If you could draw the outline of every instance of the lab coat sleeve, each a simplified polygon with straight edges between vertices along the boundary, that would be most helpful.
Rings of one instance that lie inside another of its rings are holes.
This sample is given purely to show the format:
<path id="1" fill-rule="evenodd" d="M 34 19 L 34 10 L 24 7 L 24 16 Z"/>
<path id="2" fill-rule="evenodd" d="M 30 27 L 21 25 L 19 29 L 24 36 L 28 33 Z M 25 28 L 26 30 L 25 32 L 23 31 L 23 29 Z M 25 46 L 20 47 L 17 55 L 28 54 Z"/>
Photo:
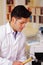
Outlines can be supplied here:
<path id="1" fill-rule="evenodd" d="M 1 41 L 0 43 L 0 65 L 12 65 L 13 62 L 7 59 L 2 57 L 1 54 Z"/>
<path id="2" fill-rule="evenodd" d="M 12 61 L 9 60 L 5 58 L 0 57 L 0 65 L 12 65 Z"/>
<path id="3" fill-rule="evenodd" d="M 26 60 L 25 49 L 25 38 L 23 38 L 20 40 L 20 44 L 18 45 L 20 45 L 18 50 L 17 59 L 17 60 L 22 61 Z"/>
<path id="4" fill-rule="evenodd" d="M 26 48 L 25 50 L 26 44 L 26 37 L 24 36 L 22 36 L 22 39 L 20 41 L 19 48 L 18 49 L 17 60 L 23 62 L 26 60 L 27 60 L 26 53 Z M 29 62 L 24 65 L 31 65 L 31 62 Z"/>
<path id="5" fill-rule="evenodd" d="M 22 38 L 19 49 L 21 51 L 18 51 L 17 60 L 23 62 L 26 60 L 27 60 L 25 49 L 26 41 L 25 43 L 26 39 L 25 37 L 23 40 Z M 30 63 L 26 63 L 25 65 L 30 65 Z"/>

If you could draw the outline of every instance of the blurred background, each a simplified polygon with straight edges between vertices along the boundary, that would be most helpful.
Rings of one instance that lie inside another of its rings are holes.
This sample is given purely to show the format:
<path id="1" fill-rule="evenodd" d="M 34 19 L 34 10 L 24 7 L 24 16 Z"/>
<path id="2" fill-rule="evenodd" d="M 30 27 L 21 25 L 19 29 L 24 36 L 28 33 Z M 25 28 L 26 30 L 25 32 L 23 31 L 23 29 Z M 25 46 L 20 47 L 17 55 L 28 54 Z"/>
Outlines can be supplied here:
<path id="1" fill-rule="evenodd" d="M 27 40 L 26 41 L 26 49 L 27 53 L 26 51 L 27 59 L 29 57 L 29 53 L 34 54 L 35 52 L 39 52 L 43 53 L 43 0 L 0 0 L 0 26 L 8 22 L 9 20 L 10 22 L 10 15 L 13 8 L 18 5 L 24 5 L 27 9 L 31 11 L 32 13 L 30 17 L 30 22 L 27 23 L 25 28 L 24 28 L 22 32 L 25 34 Z M 43 65 L 43 64 L 42 63 L 42 65 Z"/>
<path id="2" fill-rule="evenodd" d="M 37 33 L 40 26 L 43 27 L 43 0 L 0 0 L 0 25 L 4 24 L 9 21 L 10 21 L 10 15 L 13 8 L 17 5 L 23 5 L 29 10 L 32 12 L 32 15 L 31 15 L 29 24 L 27 24 L 25 29 L 22 31 L 26 33 L 23 33 L 27 36 L 32 36 L 36 34 Z"/>

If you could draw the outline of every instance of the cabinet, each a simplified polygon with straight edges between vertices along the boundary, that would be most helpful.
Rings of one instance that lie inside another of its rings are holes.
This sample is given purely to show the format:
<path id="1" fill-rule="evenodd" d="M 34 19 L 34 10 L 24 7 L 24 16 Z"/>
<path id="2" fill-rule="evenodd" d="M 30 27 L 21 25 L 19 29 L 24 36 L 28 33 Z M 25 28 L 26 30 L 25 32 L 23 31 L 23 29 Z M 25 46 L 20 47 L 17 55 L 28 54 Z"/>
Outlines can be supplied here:
<path id="1" fill-rule="evenodd" d="M 43 24 L 43 7 L 32 7 L 32 22 L 37 23 Z"/>
<path id="2" fill-rule="evenodd" d="M 14 7 L 14 0 L 6 0 L 6 17 L 9 22 L 11 18 L 11 12 Z"/>

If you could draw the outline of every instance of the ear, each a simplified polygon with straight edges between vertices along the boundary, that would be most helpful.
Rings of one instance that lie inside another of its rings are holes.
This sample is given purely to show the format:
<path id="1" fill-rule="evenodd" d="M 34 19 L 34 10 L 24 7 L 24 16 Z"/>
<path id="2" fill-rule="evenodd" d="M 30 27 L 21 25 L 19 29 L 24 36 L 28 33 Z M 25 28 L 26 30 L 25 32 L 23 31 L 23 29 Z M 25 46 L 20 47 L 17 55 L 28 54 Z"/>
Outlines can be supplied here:
<path id="1" fill-rule="evenodd" d="M 13 23 L 16 22 L 16 18 L 14 17 L 12 17 L 12 21 Z"/>

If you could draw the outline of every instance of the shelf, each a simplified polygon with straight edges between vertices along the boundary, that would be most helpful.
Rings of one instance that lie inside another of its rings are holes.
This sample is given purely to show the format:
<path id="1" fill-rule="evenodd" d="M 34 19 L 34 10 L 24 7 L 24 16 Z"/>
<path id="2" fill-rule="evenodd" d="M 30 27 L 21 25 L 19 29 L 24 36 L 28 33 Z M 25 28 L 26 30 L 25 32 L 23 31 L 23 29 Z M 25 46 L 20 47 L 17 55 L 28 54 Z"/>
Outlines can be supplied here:
<path id="1" fill-rule="evenodd" d="M 11 12 L 14 7 L 14 0 L 6 0 L 6 17 L 8 21 L 11 19 L 11 15 L 10 17 Z"/>
<path id="2" fill-rule="evenodd" d="M 14 4 L 8 4 L 5 6 L 14 6 Z"/>
<path id="3" fill-rule="evenodd" d="M 43 16 L 43 15 L 42 15 L 34 14 L 36 15 L 31 15 L 34 16 Z"/>
<path id="4" fill-rule="evenodd" d="M 33 7 L 32 10 L 32 22 L 38 23 L 42 23 L 43 25 L 43 7 Z"/>

